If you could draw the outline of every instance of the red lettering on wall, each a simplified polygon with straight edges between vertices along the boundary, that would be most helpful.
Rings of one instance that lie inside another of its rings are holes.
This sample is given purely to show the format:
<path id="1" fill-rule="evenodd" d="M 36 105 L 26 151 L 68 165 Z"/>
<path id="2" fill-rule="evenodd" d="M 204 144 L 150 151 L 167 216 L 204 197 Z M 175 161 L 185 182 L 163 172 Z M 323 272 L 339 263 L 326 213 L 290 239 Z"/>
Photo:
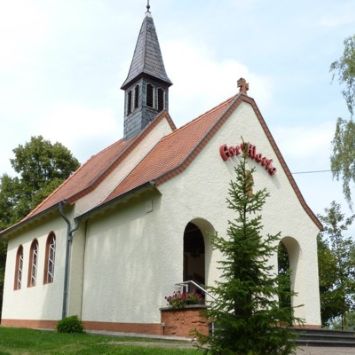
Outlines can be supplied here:
<path id="1" fill-rule="evenodd" d="M 229 152 L 227 145 L 222 145 L 220 148 L 220 154 L 223 160 L 225 161 L 230 157 Z"/>
<path id="2" fill-rule="evenodd" d="M 243 150 L 246 151 L 248 156 L 264 167 L 267 172 L 272 176 L 276 174 L 276 168 L 272 164 L 272 159 L 267 159 L 262 153 L 258 153 L 255 146 L 249 143 L 241 143 L 240 145 L 234 146 L 229 147 L 225 144 L 220 147 L 220 154 L 223 161 L 227 161 L 228 159 L 241 154 Z"/>

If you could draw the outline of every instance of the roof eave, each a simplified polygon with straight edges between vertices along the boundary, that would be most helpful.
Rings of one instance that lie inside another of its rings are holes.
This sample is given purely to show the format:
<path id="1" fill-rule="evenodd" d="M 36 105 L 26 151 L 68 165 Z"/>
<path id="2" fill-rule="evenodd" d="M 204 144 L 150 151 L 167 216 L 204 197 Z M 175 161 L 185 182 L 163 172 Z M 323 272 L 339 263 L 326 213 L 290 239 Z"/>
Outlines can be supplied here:
<path id="1" fill-rule="evenodd" d="M 132 83 L 142 78 L 143 77 L 148 77 L 152 79 L 167 85 L 169 87 L 173 85 L 172 81 L 167 77 L 165 78 L 161 78 L 153 75 L 143 70 L 137 75 L 132 77 L 127 77 L 121 87 L 122 90 L 126 90 Z"/>
<path id="2" fill-rule="evenodd" d="M 54 205 L 35 215 L 31 217 L 23 219 L 13 225 L 2 231 L 0 231 L 0 238 L 8 238 L 13 234 L 25 227 L 25 226 L 35 222 L 43 218 L 48 216 L 52 213 L 56 211 L 58 211 L 59 205 L 69 205 L 69 203 L 68 202 L 64 200 L 59 202 Z"/>
<path id="3" fill-rule="evenodd" d="M 84 213 L 74 218 L 78 222 L 87 220 L 93 216 L 99 213 L 108 208 L 113 207 L 119 203 L 126 202 L 132 198 L 136 196 L 145 192 L 154 191 L 159 192 L 154 181 L 149 181 L 130 190 L 99 205 L 98 205 Z"/>

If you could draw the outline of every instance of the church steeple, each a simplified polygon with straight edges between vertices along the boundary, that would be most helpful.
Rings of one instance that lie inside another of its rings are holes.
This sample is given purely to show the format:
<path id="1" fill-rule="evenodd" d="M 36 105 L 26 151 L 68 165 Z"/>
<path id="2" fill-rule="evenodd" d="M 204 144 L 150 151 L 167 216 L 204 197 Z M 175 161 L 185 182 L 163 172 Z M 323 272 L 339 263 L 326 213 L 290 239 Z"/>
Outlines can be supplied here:
<path id="1" fill-rule="evenodd" d="M 128 75 L 121 88 L 125 91 L 124 133 L 125 138 L 130 138 L 138 134 L 160 112 L 164 110 L 168 110 L 168 90 L 172 83 L 166 73 L 154 22 L 150 12 L 150 6 L 148 1 L 147 7 L 147 11 L 140 30 L 133 57 L 130 67 Z"/>

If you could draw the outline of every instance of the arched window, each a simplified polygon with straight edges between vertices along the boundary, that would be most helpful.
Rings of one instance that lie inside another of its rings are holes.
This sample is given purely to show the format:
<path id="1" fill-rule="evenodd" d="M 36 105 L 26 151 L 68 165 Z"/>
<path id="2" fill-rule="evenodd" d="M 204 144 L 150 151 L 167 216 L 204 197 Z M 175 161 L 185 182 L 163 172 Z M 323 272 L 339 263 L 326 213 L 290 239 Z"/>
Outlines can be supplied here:
<path id="1" fill-rule="evenodd" d="M 136 110 L 139 106 L 139 85 L 136 85 L 135 89 L 134 102 L 134 107 Z"/>
<path id="2" fill-rule="evenodd" d="M 132 91 L 129 91 L 127 97 L 127 115 L 129 115 L 132 111 Z"/>
<path id="3" fill-rule="evenodd" d="M 29 262 L 28 283 L 28 287 L 31 287 L 36 285 L 38 269 L 38 256 L 39 248 L 38 241 L 34 240 L 31 245 L 29 258 Z"/>
<path id="4" fill-rule="evenodd" d="M 23 264 L 23 248 L 21 244 L 18 248 L 16 256 L 15 272 L 14 285 L 14 289 L 16 290 L 21 289 L 22 284 Z"/>
<path id="5" fill-rule="evenodd" d="M 148 84 L 147 87 L 147 106 L 152 107 L 153 107 L 153 86 L 150 84 Z"/>
<path id="6" fill-rule="evenodd" d="M 52 231 L 47 238 L 45 255 L 44 276 L 44 283 L 52 283 L 54 279 L 55 258 L 56 248 L 56 239 L 55 235 Z"/>
<path id="7" fill-rule="evenodd" d="M 158 110 L 159 112 L 163 110 L 164 108 L 164 90 L 160 88 L 158 90 Z"/>

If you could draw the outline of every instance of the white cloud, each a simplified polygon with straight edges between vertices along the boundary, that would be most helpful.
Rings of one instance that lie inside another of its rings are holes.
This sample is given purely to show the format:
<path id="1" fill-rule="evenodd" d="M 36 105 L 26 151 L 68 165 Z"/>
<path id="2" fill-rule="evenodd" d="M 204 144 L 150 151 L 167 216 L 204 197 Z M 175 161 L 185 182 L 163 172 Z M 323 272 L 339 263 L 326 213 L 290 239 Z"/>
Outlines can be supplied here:
<path id="1" fill-rule="evenodd" d="M 39 3 L 31 0 L 13 0 L 9 1 L 0 1 L 0 46 L 1 50 L 0 63 L 0 67 L 5 69 L 14 68 L 19 64 L 28 61 L 33 51 L 42 41 L 46 37 L 49 23 L 48 18 L 40 8 Z"/>
<path id="2" fill-rule="evenodd" d="M 316 125 L 311 122 L 309 124 L 299 125 L 300 126 L 276 127 L 274 128 L 273 133 L 283 153 L 291 159 L 300 160 L 306 159 L 319 161 L 319 159 L 324 160 L 325 158 L 329 160 L 330 152 L 330 143 L 333 137 L 334 131 L 334 122 L 326 122 L 320 125 Z"/>
<path id="3" fill-rule="evenodd" d="M 198 44 L 187 41 L 175 40 L 163 43 L 164 58 L 168 74 L 174 72 L 172 92 L 173 99 L 170 106 L 173 117 L 178 123 L 182 123 L 193 118 L 223 101 L 238 92 L 237 81 L 240 77 L 245 77 L 250 84 L 250 96 L 257 97 L 260 104 L 264 107 L 270 104 L 272 88 L 272 79 L 255 74 L 245 65 L 233 59 L 225 59 L 219 62 L 212 51 Z M 185 112 L 191 112 L 191 116 L 187 117 L 180 117 Z"/>
<path id="4" fill-rule="evenodd" d="M 97 153 L 97 149 L 98 141 L 111 143 L 115 141 L 121 136 L 117 133 L 121 131 L 121 124 L 111 109 L 92 109 L 76 105 L 65 104 L 57 107 L 39 121 L 37 129 L 38 133 L 42 135 L 53 142 L 59 141 L 73 151 L 75 156 L 82 160 L 88 158 L 89 155 Z M 83 146 L 88 150 L 85 153 L 81 152 Z"/>
<path id="5" fill-rule="evenodd" d="M 355 23 L 355 17 L 354 13 L 347 13 L 349 14 L 335 15 L 329 15 L 321 17 L 319 21 L 319 25 L 323 27 L 334 28 L 342 26 L 349 25 L 353 23 Z"/>

